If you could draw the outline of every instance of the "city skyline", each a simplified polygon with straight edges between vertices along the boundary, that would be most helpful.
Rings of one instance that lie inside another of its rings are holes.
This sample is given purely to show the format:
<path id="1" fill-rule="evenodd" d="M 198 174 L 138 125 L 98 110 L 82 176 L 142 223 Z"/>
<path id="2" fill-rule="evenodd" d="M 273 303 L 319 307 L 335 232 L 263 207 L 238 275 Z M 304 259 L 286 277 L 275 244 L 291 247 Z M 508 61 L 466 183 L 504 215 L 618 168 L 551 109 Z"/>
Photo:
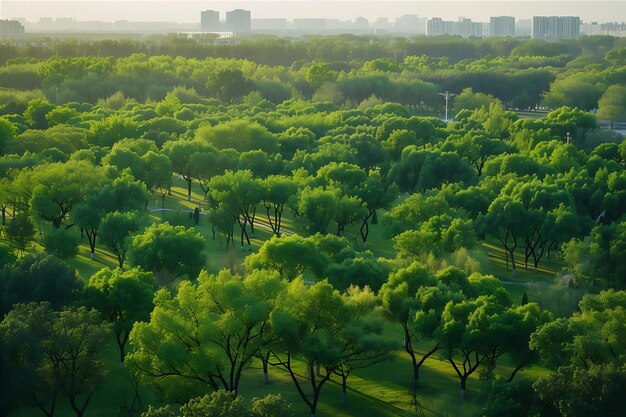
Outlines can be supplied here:
<path id="1" fill-rule="evenodd" d="M 431 1 L 394 1 L 390 2 L 372 1 L 359 2 L 359 8 L 355 12 L 354 1 L 253 1 L 234 1 L 226 0 L 205 2 L 193 1 L 140 1 L 124 2 L 113 0 L 86 1 L 4 0 L 0 3 L 0 19 L 22 18 L 30 22 L 37 22 L 41 17 L 62 18 L 73 18 L 80 21 L 90 20 L 109 21 L 125 20 L 134 21 L 169 21 L 181 23 L 199 23 L 201 10 L 217 10 L 223 17 L 228 10 L 243 9 L 250 10 L 253 19 L 281 18 L 290 20 L 305 18 L 321 18 L 353 21 L 360 17 L 373 21 L 379 18 L 386 18 L 392 21 L 404 15 L 415 15 L 428 18 L 438 17 L 444 20 L 457 20 L 460 16 L 476 21 L 489 22 L 489 18 L 495 16 L 514 16 L 516 20 L 530 19 L 534 16 L 579 16 L 583 22 L 609 22 L 626 20 L 626 1 L 570 1 L 560 0 L 548 2 L 528 1 L 482 1 L 476 2 L 460 0 L 435 2 Z"/>

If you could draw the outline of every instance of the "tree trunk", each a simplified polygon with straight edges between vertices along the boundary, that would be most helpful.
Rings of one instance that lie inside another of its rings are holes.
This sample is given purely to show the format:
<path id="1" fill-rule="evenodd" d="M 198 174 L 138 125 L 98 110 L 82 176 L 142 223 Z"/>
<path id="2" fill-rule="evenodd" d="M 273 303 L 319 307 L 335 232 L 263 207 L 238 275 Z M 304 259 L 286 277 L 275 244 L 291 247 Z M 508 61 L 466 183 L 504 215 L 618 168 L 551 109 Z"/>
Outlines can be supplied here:
<path id="1" fill-rule="evenodd" d="M 33 393 L 33 398 L 38 408 L 48 417 L 53 417 L 56 407 L 57 397 L 57 393 L 56 388 L 53 392 L 52 399 L 52 403 L 50 407 L 50 410 L 47 410 L 41 403 L 38 399 L 35 393 Z"/>
<path id="2" fill-rule="evenodd" d="M 76 402 L 76 395 L 69 395 L 68 398 L 71 407 L 74 411 L 77 417 L 83 417 L 85 411 L 90 401 L 93 394 L 94 393 L 90 393 L 83 404 L 80 408 Z"/>
<path id="3" fill-rule="evenodd" d="M 268 364 L 270 352 L 269 352 L 265 355 L 261 355 L 262 364 L 263 370 L 263 381 L 264 385 L 268 385 Z"/>
<path id="4" fill-rule="evenodd" d="M 518 371 L 524 366 L 524 364 L 520 364 L 522 365 L 517 366 L 512 372 L 507 380 L 507 382 L 511 382 L 515 376 Z"/>
<path id="5" fill-rule="evenodd" d="M 466 384 L 467 376 L 464 376 L 460 378 L 460 396 L 461 400 L 464 400 L 466 388 Z"/>
<path id="6" fill-rule="evenodd" d="M 272 222 L 272 217 L 270 213 L 271 206 L 267 204 L 264 204 L 266 209 L 266 213 L 268 221 L 269 224 L 272 231 L 276 234 L 276 227 L 273 221 Z M 275 213 L 274 216 L 275 218 Z"/>
<path id="7" fill-rule="evenodd" d="M 125 349 L 125 345 L 127 341 L 129 336 L 129 332 L 125 330 L 118 332 L 117 331 L 116 338 L 119 350 L 120 358 L 120 366 L 124 368 Z"/>

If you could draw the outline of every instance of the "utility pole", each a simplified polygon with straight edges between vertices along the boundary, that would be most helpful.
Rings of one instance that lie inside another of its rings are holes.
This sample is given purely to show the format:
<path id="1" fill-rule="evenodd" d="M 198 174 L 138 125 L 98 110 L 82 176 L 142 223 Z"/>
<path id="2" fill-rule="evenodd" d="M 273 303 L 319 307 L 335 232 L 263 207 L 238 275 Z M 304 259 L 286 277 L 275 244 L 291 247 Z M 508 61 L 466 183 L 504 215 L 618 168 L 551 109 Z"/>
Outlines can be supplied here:
<path id="1" fill-rule="evenodd" d="M 448 103 L 450 98 L 456 95 L 447 91 L 443 92 L 445 93 L 437 93 L 437 94 L 442 96 L 445 100 L 445 118 L 446 124 L 448 121 Z"/>

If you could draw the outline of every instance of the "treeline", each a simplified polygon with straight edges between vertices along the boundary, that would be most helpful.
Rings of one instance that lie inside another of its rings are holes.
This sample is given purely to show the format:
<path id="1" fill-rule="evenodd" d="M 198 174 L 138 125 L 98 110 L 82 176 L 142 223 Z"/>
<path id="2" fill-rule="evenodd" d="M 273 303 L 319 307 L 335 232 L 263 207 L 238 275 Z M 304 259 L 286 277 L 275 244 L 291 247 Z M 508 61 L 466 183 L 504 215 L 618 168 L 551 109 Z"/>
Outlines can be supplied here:
<path id="1" fill-rule="evenodd" d="M 147 39 L 95 40 L 77 39 L 59 40 L 51 38 L 34 39 L 21 48 L 8 42 L 1 45 L 0 64 L 19 57 L 45 59 L 57 55 L 63 57 L 99 56 L 124 57 L 139 53 L 201 59 L 209 57 L 245 59 L 264 65 L 275 65 L 290 66 L 298 61 L 322 60 L 332 62 L 368 61 L 380 58 L 398 58 L 412 55 L 417 56 L 446 57 L 453 63 L 464 60 L 477 60 L 486 55 L 497 56 L 543 56 L 552 57 L 560 55 L 578 56 L 582 53 L 610 49 L 624 46 L 619 38 L 596 36 L 556 42 L 532 41 L 508 38 L 466 39 L 452 36 L 432 37 L 421 36 L 415 37 L 362 36 L 352 35 L 330 36 L 309 36 L 301 38 L 280 38 L 269 36 L 253 36 L 240 38 L 238 43 L 223 43 L 207 38 L 188 38 L 184 36 L 171 35 L 166 37 Z"/>
<path id="2" fill-rule="evenodd" d="M 159 101 L 176 86 L 194 88 L 200 96 L 217 98 L 228 103 L 238 102 L 251 91 L 257 91 L 274 104 L 290 99 L 329 101 L 349 108 L 372 96 L 428 111 L 439 110 L 443 101 L 435 93 L 445 90 L 458 93 L 467 88 L 497 97 L 509 108 L 533 109 L 539 106 L 554 108 L 566 105 L 587 110 L 597 109 L 600 98 L 609 86 L 624 84 L 623 45 L 613 38 L 593 37 L 565 43 L 492 39 L 420 38 L 407 40 L 379 38 L 340 37 L 335 39 L 313 38 L 304 41 L 269 39 L 246 41 L 234 46 L 259 53 L 275 44 L 293 49 L 304 48 L 301 57 L 283 63 L 280 59 L 289 55 L 286 51 L 268 52 L 268 60 L 236 53 L 189 55 L 183 53 L 185 44 L 206 47 L 200 41 L 168 37 L 151 46 L 148 41 L 46 42 L 57 52 L 40 57 L 28 49 L 23 50 L 25 57 L 13 56 L 10 45 L 5 45 L 7 61 L 0 71 L 0 87 L 23 90 L 42 90 L 48 100 L 56 104 L 74 102 L 94 104 L 118 92 L 137 101 Z M 9 101 L 4 103 L 4 113 L 22 113 L 24 103 Z M 380 49 L 379 53 L 358 57 L 350 56 L 360 46 Z M 67 52 L 73 48 L 119 47 L 117 52 L 88 50 L 75 54 Z M 324 52 L 332 47 L 340 50 L 335 58 Z M 177 54 L 170 54 L 165 50 L 170 43 Z M 468 56 L 456 56 L 456 50 L 466 52 Z"/>

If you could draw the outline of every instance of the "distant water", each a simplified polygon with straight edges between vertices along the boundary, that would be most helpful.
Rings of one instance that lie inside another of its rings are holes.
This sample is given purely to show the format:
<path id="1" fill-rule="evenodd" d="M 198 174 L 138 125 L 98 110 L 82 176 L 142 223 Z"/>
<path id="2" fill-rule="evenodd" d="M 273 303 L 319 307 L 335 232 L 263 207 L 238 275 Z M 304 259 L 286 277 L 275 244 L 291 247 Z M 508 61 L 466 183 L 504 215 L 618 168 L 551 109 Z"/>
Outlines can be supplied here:
<path id="1" fill-rule="evenodd" d="M 344 20 L 352 20 L 361 16 L 373 21 L 380 17 L 387 17 L 391 23 L 397 17 L 408 14 L 418 15 L 422 17 L 440 17 L 451 20 L 462 16 L 478 21 L 488 21 L 490 16 L 507 15 L 526 20 L 534 15 L 566 15 L 579 16 L 586 22 L 596 21 L 601 22 L 626 21 L 626 1 L 568 1 L 562 0 L 550 1 L 361 1 L 330 0 L 322 1 L 299 0 L 293 1 L 265 1 L 259 0 L 239 1 L 233 0 L 199 1 L 174 0 L 166 1 L 75 0 L 71 1 L 41 0 L 0 0 L 0 18 L 24 18 L 28 21 L 34 22 L 43 17 L 69 17 L 79 20 L 90 20 L 113 21 L 119 20 L 140 21 L 164 21 L 186 23 L 200 22 L 200 10 L 212 9 L 222 12 L 222 20 L 226 11 L 238 8 L 251 10 L 252 18 L 330 18 Z"/>

